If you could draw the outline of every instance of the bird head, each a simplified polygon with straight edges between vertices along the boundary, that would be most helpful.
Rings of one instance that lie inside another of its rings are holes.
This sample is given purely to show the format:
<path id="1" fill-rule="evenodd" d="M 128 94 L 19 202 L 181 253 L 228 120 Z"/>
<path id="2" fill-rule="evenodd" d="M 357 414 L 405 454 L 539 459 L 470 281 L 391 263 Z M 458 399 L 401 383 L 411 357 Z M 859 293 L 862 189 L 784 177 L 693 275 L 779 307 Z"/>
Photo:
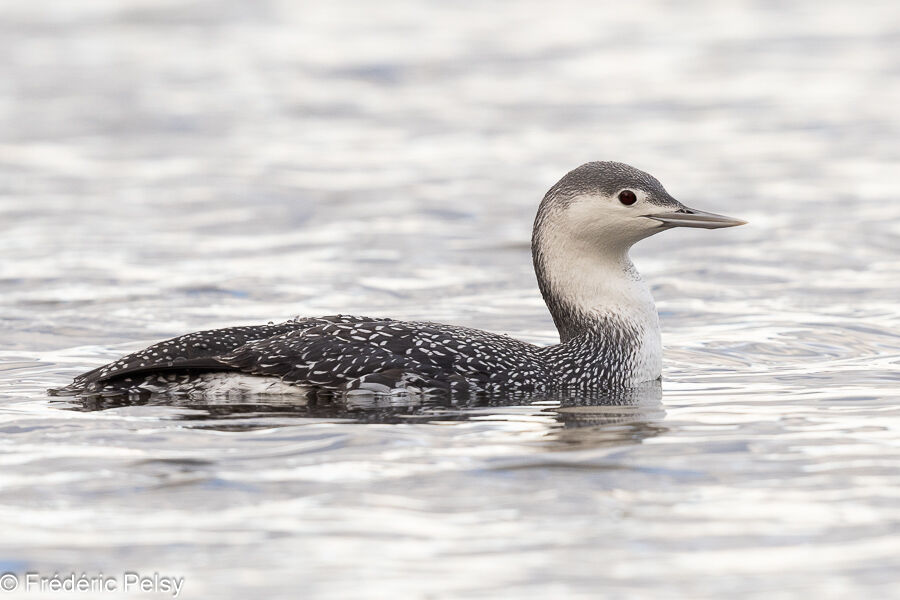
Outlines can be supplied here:
<path id="1" fill-rule="evenodd" d="M 635 243 L 656 233 L 677 227 L 714 229 L 742 225 L 746 221 L 689 208 L 671 196 L 657 179 L 647 173 L 625 164 L 616 162 L 589 162 L 571 171 L 549 190 L 541 204 L 535 223 L 535 236 L 549 229 L 557 236 L 561 235 L 582 248 L 592 246 L 625 252 Z"/>

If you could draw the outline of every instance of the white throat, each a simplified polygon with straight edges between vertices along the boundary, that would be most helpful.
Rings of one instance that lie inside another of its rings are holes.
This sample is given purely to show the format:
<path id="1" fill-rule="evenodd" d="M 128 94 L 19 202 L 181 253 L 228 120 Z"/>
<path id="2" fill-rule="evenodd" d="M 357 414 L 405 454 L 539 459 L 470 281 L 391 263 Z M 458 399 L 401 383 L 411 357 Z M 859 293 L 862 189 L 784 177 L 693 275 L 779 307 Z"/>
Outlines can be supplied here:
<path id="1" fill-rule="evenodd" d="M 587 321 L 601 323 L 611 319 L 623 323 L 638 336 L 636 352 L 632 366 L 634 383 L 658 379 L 661 373 L 662 351 L 658 315 L 652 296 L 629 257 L 627 246 L 605 245 L 593 239 L 567 235 L 551 230 L 541 235 L 539 253 L 550 308 L 561 334 L 561 342 L 566 343 L 580 332 L 566 329 L 561 323 L 568 313 L 579 315 Z"/>

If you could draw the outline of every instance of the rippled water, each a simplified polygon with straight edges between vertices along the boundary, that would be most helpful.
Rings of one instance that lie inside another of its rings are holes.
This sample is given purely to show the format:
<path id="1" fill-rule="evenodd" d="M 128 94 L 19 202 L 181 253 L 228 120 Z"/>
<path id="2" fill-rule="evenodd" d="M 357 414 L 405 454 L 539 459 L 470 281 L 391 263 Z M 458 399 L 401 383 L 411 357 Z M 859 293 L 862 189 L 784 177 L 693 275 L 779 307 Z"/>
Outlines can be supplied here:
<path id="1" fill-rule="evenodd" d="M 897 178 L 900 155 L 900 11 L 896 3 L 793 2 L 483 3 L 327 3 L 59 1 L 0 5 L 0 370 L 0 572 L 153 573 L 184 576 L 186 598 L 307 597 L 645 597 L 894 598 L 900 558 L 900 207 Z M 671 231 L 640 244 L 633 255 L 658 300 L 666 348 L 663 390 L 648 389 L 614 407 L 557 398 L 510 398 L 455 406 L 378 403 L 303 406 L 287 403 L 95 405 L 48 398 L 43 390 L 154 340 L 201 328 L 339 312 L 437 320 L 495 330 L 545 344 L 556 335 L 538 294 L 527 252 L 531 219 L 541 195 L 568 169 L 595 158 L 627 161 L 656 175 L 683 203 L 751 221 L 735 231 Z"/>

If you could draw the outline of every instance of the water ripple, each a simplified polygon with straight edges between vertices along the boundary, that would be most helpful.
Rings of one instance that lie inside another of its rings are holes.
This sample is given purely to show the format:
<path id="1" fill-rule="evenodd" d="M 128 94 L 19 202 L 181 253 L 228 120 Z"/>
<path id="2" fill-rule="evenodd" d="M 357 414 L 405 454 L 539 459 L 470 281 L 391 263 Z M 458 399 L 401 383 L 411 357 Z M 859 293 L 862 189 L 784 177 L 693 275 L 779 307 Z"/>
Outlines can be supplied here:
<path id="1" fill-rule="evenodd" d="M 900 92 L 896 3 L 733 3 L 705 6 L 644 1 L 607 7 L 575 0 L 552 12 L 531 0 L 474 11 L 466 4 L 393 0 L 379 4 L 106 1 L 58 2 L 3 4 L 0 12 L 0 394 L 0 571 L 84 572 L 159 571 L 187 577 L 185 597 L 382 597 L 659 597 L 892 598 L 897 569 L 900 382 L 900 205 L 896 201 Z M 157 398 L 76 402 L 48 398 L 43 390 L 147 343 L 191 330 L 339 312 L 449 321 L 552 344 L 556 334 L 537 293 L 528 249 L 533 211 L 544 190 L 575 164 L 594 159 L 621 159 L 652 171 L 686 204 L 748 219 L 750 226 L 724 232 L 677 231 L 647 239 L 632 254 L 658 300 L 666 348 L 663 386 L 622 398 L 518 397 L 425 402 L 368 399 L 304 404 L 287 397 L 175 403 Z"/>

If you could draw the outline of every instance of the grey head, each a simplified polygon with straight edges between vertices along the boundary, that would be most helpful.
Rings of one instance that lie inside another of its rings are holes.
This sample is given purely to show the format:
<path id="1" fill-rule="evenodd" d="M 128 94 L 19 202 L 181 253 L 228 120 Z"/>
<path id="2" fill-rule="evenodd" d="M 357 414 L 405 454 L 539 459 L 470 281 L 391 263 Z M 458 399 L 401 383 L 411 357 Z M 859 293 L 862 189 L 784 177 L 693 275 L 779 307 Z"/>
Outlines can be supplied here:
<path id="1" fill-rule="evenodd" d="M 601 194 L 605 196 L 612 196 L 625 189 L 640 190 L 647 194 L 647 201 L 660 206 L 666 206 L 676 209 L 684 207 L 668 193 L 656 177 L 624 163 L 607 161 L 595 161 L 584 164 L 569 172 L 549 190 L 545 197 L 545 201 L 566 203 L 581 195 Z"/>
<path id="2" fill-rule="evenodd" d="M 629 282 L 640 280 L 627 253 L 633 244 L 651 235 L 677 227 L 713 229 L 741 225 L 744 221 L 689 208 L 671 196 L 656 178 L 643 171 L 619 162 L 589 162 L 569 172 L 547 192 L 538 210 L 533 229 L 532 248 L 535 269 L 541 290 L 564 340 L 571 336 L 570 332 L 581 330 L 584 315 L 596 315 L 601 306 L 617 308 L 641 301 Z"/>
<path id="3" fill-rule="evenodd" d="M 603 161 L 585 163 L 568 173 L 548 191 L 540 205 L 534 227 L 534 241 L 539 241 L 543 234 L 555 229 L 557 233 L 616 250 L 626 250 L 635 242 L 661 231 L 675 227 L 688 227 L 712 229 L 742 225 L 744 221 L 689 208 L 671 196 L 657 179 L 649 174 L 624 163 Z"/>

